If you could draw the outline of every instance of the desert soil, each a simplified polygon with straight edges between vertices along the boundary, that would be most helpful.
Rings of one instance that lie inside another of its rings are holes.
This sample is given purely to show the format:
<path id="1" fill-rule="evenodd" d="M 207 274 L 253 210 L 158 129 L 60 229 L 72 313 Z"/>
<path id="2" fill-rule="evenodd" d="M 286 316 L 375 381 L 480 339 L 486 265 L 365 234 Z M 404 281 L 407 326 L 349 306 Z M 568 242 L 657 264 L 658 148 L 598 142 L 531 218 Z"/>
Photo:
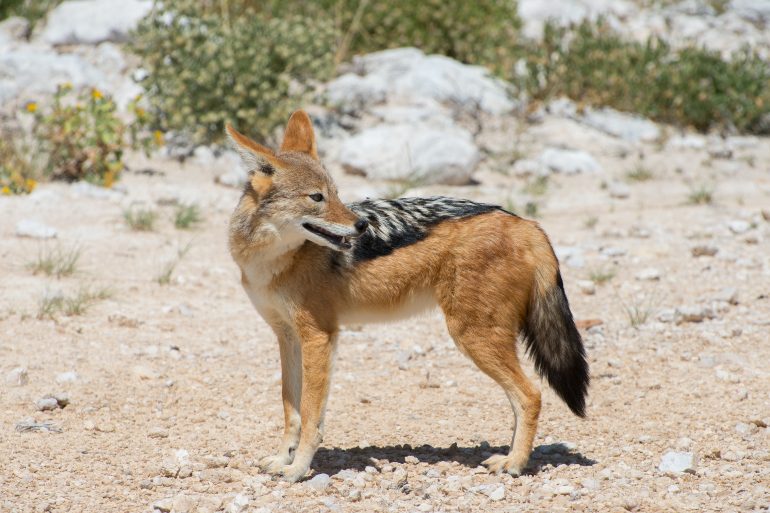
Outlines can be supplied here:
<path id="1" fill-rule="evenodd" d="M 544 405 L 529 471 L 521 477 L 489 475 L 479 463 L 510 443 L 512 414 L 503 392 L 455 349 L 438 312 L 394 324 L 346 327 L 341 333 L 323 443 L 307 481 L 291 485 L 262 474 L 254 463 L 277 448 L 282 429 L 278 349 L 273 335 L 248 302 L 226 247 L 226 225 L 240 192 L 214 184 L 212 172 L 202 166 L 132 156 L 119 193 L 101 199 L 67 184 L 44 184 L 30 197 L 0 197 L 0 512 L 247 511 L 251 512 L 650 511 L 767 511 L 770 506 L 770 229 L 770 173 L 770 145 L 763 139 L 735 140 L 732 156 L 701 149 L 675 148 L 662 143 L 622 152 L 613 140 L 592 135 L 589 144 L 606 171 L 601 175 L 551 176 L 545 193 L 538 197 L 540 221 L 562 254 L 573 254 L 563 267 L 565 284 L 576 319 L 603 322 L 583 332 L 592 374 L 587 419 L 577 419 L 543 382 Z M 426 187 L 408 191 L 412 195 L 441 193 L 500 203 L 519 197 L 528 180 L 498 172 L 505 165 L 489 160 L 476 175 L 480 184 L 464 187 Z M 37 319 L 40 298 L 60 292 L 68 296 L 85 287 L 111 292 L 80 315 Z M 26 266 L 44 246 L 81 247 L 78 272 L 62 279 L 33 273 Z M 144 201 L 160 213 L 155 231 L 133 232 L 122 219 L 125 207 Z M 197 228 L 186 232 L 172 226 L 173 202 L 199 202 L 206 220 Z M 344 198 L 353 199 L 387 190 L 388 186 L 345 175 L 332 166 Z M 629 198 L 614 198 L 604 186 L 640 165 L 654 173 L 650 181 L 628 183 Z M 57 240 L 44 242 L 15 235 L 15 226 L 26 218 L 57 228 Z M 689 472 L 669 473 L 658 469 L 664 453 L 692 453 L 696 460 Z M 69 404 L 64 409 L 37 411 L 36 402 L 48 394 L 68 394 Z M 715 190 L 712 204 L 690 204 L 687 197 L 702 184 Z M 519 142 L 534 149 L 549 138 L 536 126 Z M 160 285 L 156 279 L 189 243 L 168 284 Z M 31 421 L 48 424 L 54 431 L 19 431 L 16 426 Z M 598 279 L 594 295 L 583 291 L 578 281 Z M 692 256 L 695 246 L 710 246 L 714 256 Z M 26 368 L 27 379 L 16 380 L 18 367 Z M 148 166 L 163 174 L 139 173 Z"/>

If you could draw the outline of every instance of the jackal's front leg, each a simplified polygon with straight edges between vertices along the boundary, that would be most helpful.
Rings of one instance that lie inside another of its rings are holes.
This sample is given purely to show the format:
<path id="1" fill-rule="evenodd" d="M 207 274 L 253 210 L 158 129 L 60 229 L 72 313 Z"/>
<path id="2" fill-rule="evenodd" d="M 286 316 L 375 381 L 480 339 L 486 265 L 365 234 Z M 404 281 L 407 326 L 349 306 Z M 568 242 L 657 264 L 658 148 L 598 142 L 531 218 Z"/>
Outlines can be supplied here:
<path id="1" fill-rule="evenodd" d="M 315 329 L 306 328 L 300 331 L 302 362 L 302 390 L 300 406 L 301 416 L 301 433 L 298 447 L 295 452 L 293 462 L 279 470 L 286 480 L 293 482 L 300 480 L 308 471 L 314 455 L 322 440 L 324 415 L 329 389 L 329 382 L 332 359 L 336 337 L 334 333 L 329 333 Z"/>
<path id="2" fill-rule="evenodd" d="M 273 327 L 278 337 L 280 352 L 282 376 L 282 396 L 285 422 L 283 438 L 277 454 L 266 457 L 259 461 L 259 466 L 267 472 L 275 474 L 279 473 L 283 467 L 292 463 L 295 451 L 299 442 L 301 425 L 300 418 L 300 403 L 302 384 L 302 359 L 300 341 L 288 326 L 279 325 Z"/>

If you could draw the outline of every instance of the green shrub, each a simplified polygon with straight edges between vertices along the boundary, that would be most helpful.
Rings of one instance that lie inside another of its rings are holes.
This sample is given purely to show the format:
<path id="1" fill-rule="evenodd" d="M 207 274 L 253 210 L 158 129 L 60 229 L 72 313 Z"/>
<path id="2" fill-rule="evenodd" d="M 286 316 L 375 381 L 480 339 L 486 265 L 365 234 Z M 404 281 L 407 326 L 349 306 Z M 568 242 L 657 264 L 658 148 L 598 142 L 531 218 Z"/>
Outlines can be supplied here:
<path id="1" fill-rule="evenodd" d="M 141 83 L 146 88 L 150 114 L 158 128 L 186 133 L 197 143 L 207 143 L 221 139 L 225 122 L 230 121 L 240 130 L 262 139 L 270 139 L 274 128 L 284 123 L 290 113 L 299 106 L 314 81 L 329 78 L 333 69 L 333 54 L 334 34 L 332 23 L 320 17 L 288 16 L 282 19 L 258 15 L 256 11 L 246 8 L 237 15 L 225 15 L 205 2 L 181 0 L 176 2 L 157 2 L 151 14 L 141 22 L 134 35 L 133 49 L 141 58 L 148 75 Z"/>
<path id="2" fill-rule="evenodd" d="M 20 16 L 26 18 L 29 22 L 28 35 L 31 33 L 37 23 L 41 21 L 52 9 L 62 2 L 62 0 L 2 0 L 0 3 L 0 21 L 11 16 Z"/>
<path id="3" fill-rule="evenodd" d="M 2 130 L 0 134 L 0 195 L 23 194 L 32 192 L 36 186 L 39 179 L 39 167 L 31 160 L 33 154 L 19 135 L 19 131 L 8 131 Z"/>
<path id="4" fill-rule="evenodd" d="M 333 14 L 339 37 L 336 62 L 344 61 L 352 54 L 365 53 L 396 47 L 415 46 L 427 53 L 442 54 L 465 63 L 485 65 L 502 72 L 514 64 L 509 50 L 512 40 L 516 42 L 521 24 L 515 0 L 480 0 L 472 2 L 457 0 L 453 1 L 441 0 L 319 0 L 315 3 L 324 12 Z"/>
<path id="5" fill-rule="evenodd" d="M 601 21 L 594 23 L 585 22 L 571 30 L 545 25 L 543 45 L 533 48 L 528 58 L 528 89 L 535 99 L 545 99 L 563 95 L 585 104 L 609 106 L 624 111 L 637 112 L 658 121 L 693 127 L 702 131 L 714 128 L 724 128 L 753 133 L 770 133 L 770 67 L 755 54 L 748 51 L 739 52 L 726 61 L 717 53 L 698 48 L 691 48 L 675 51 L 661 39 L 653 38 L 644 43 L 626 41 Z"/>
<path id="6" fill-rule="evenodd" d="M 110 187 L 119 176 L 124 167 L 122 157 L 126 145 L 124 139 L 125 126 L 116 113 L 116 107 L 113 101 L 96 88 L 75 95 L 70 84 L 58 86 L 51 107 L 45 110 L 38 108 L 36 103 L 27 104 L 27 108 L 35 117 L 34 134 L 37 138 L 46 156 L 47 161 L 44 171 L 45 177 L 73 181 L 81 179 L 104 186 Z"/>

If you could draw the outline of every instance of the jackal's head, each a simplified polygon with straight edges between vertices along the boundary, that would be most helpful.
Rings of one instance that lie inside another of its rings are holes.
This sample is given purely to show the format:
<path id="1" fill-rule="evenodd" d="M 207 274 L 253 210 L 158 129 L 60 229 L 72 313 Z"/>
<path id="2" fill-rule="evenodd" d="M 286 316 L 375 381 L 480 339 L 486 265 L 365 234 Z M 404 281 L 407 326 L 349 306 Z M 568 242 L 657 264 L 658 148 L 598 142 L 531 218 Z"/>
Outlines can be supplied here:
<path id="1" fill-rule="evenodd" d="M 228 125 L 227 133 L 250 173 L 242 197 L 231 219 L 230 230 L 231 247 L 235 251 L 271 244 L 276 244 L 287 250 L 300 246 L 305 240 L 340 251 L 352 248 L 351 239 L 363 233 L 367 227 L 367 221 L 359 218 L 342 203 L 331 177 L 319 161 L 312 124 L 307 114 L 300 109 L 290 117 L 280 149 L 277 153 L 251 140 Z"/>

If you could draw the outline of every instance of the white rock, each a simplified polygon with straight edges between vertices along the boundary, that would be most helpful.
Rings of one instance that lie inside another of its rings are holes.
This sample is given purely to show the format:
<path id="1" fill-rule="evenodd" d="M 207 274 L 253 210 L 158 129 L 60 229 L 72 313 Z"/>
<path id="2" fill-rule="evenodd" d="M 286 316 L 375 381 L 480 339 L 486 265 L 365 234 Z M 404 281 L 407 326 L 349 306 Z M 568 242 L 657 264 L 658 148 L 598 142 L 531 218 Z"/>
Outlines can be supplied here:
<path id="1" fill-rule="evenodd" d="M 386 95 L 389 101 L 396 99 L 412 101 L 421 98 L 428 98 L 441 103 L 452 103 L 469 112 L 479 109 L 485 112 L 498 115 L 510 112 L 517 105 L 511 100 L 506 83 L 493 77 L 488 70 L 480 66 L 465 65 L 445 56 L 437 55 L 426 56 L 423 52 L 415 48 L 401 48 L 377 52 L 354 58 L 354 66 L 369 80 L 364 87 L 359 80 L 355 87 L 366 89 L 371 99 L 381 101 L 377 91 L 383 83 L 387 86 Z M 354 80 L 350 78 L 346 79 L 348 88 L 352 86 Z"/>
<path id="2" fill-rule="evenodd" d="M 28 375 L 28 371 L 26 367 L 17 367 L 9 371 L 5 376 L 5 380 L 6 384 L 14 386 L 23 386 L 27 384 L 29 380 Z"/>
<path id="3" fill-rule="evenodd" d="M 492 491 L 488 493 L 488 496 L 491 501 L 498 501 L 502 500 L 505 496 L 505 488 L 501 485 L 492 490 Z"/>
<path id="4" fill-rule="evenodd" d="M 660 130 L 655 123 L 639 115 L 629 114 L 623 113 L 610 108 L 604 108 L 600 109 L 588 109 L 580 119 L 582 123 L 614 136 L 630 142 L 647 141 L 652 141 L 657 140 L 660 136 Z"/>
<path id="5" fill-rule="evenodd" d="M 707 143 L 706 138 L 700 135 L 692 134 L 687 134 L 689 135 L 671 137 L 668 141 L 667 145 L 674 148 L 702 149 L 705 148 Z"/>
<path id="6" fill-rule="evenodd" d="M 340 148 L 339 160 L 348 172 L 359 173 L 376 180 L 411 180 L 427 184 L 439 183 L 452 185 L 467 184 L 480 158 L 479 150 L 473 142 L 471 134 L 458 127 L 438 129 L 426 124 L 413 124 L 381 125 L 366 129 L 343 142 Z"/>
<path id="7" fill-rule="evenodd" d="M 330 104 L 346 112 L 356 112 L 385 101 L 388 90 L 388 85 L 381 75 L 374 73 L 364 76 L 357 75 L 352 73 L 348 73 L 340 76 L 326 85 L 326 96 Z"/>
<path id="8" fill-rule="evenodd" d="M 681 452 L 669 451 L 662 456 L 658 469 L 662 472 L 667 473 L 682 473 L 686 472 L 691 473 L 695 472 L 697 461 L 695 454 L 691 452 Z"/>
<path id="9" fill-rule="evenodd" d="M 530 159 L 519 159 L 513 164 L 512 173 L 518 176 L 548 176 L 550 173 L 550 169 L 545 166 L 541 161 Z"/>
<path id="10" fill-rule="evenodd" d="M 644 281 L 655 281 L 659 280 L 661 276 L 661 272 L 656 268 L 645 268 L 636 274 L 635 277 L 637 280 Z"/>
<path id="11" fill-rule="evenodd" d="M 583 294 L 589 295 L 593 295 L 596 291 L 596 287 L 594 282 L 590 280 L 577 280 L 576 284 Z"/>
<path id="12" fill-rule="evenodd" d="M 48 14 L 46 24 L 40 36 L 44 42 L 54 45 L 77 44 L 95 44 L 105 41 L 114 41 L 121 42 L 127 40 L 130 31 L 134 29 L 142 18 L 150 12 L 153 2 L 149 0 L 68 0 L 56 7 Z"/>
<path id="13" fill-rule="evenodd" d="M 624 183 L 615 181 L 610 183 L 608 187 L 608 191 L 611 197 L 620 199 L 624 199 L 629 197 L 631 191 L 629 186 Z"/>
<path id="14" fill-rule="evenodd" d="M 730 304 L 735 305 L 739 304 L 739 298 L 737 289 L 732 287 L 728 287 L 722 289 L 715 295 L 714 300 L 726 302 Z"/>
<path id="15" fill-rule="evenodd" d="M 579 268 L 583 267 L 585 263 L 582 249 L 578 247 L 564 246 L 554 246 L 554 250 L 559 261 L 570 267 Z"/>
<path id="16" fill-rule="evenodd" d="M 15 41 L 23 40 L 29 28 L 29 21 L 25 18 L 17 16 L 12 16 L 0 22 L 0 47 L 5 44 L 9 44 Z"/>
<path id="17" fill-rule="evenodd" d="M 56 381 L 61 384 L 66 383 L 70 383 L 75 382 L 78 378 L 78 374 L 73 371 L 66 371 L 68 372 L 59 373 L 56 377 Z"/>
<path id="18" fill-rule="evenodd" d="M 83 181 L 79 181 L 74 183 L 70 186 L 70 190 L 75 197 L 84 197 L 98 199 L 103 199 L 115 201 L 119 200 L 125 195 L 125 191 L 118 188 L 107 188 L 99 186 Z"/>
<path id="19" fill-rule="evenodd" d="M 227 506 L 225 511 L 228 513 L 241 513 L 247 510 L 249 503 L 249 499 L 246 495 L 242 494 L 237 494 Z"/>
<path id="20" fill-rule="evenodd" d="M 35 404 L 36 408 L 40 411 L 48 411 L 55 410 L 59 408 L 59 404 L 56 398 L 52 397 L 45 397 L 38 400 Z"/>
<path id="21" fill-rule="evenodd" d="M 691 322 L 696 323 L 701 322 L 707 319 L 712 319 L 716 316 L 714 312 L 711 308 L 703 306 L 683 306 L 677 308 L 675 313 L 676 321 L 678 324 L 686 322 Z"/>
<path id="22" fill-rule="evenodd" d="M 751 227 L 750 223 L 746 221 L 740 220 L 733 220 L 728 223 L 728 229 L 735 234 L 742 234 L 748 231 Z"/>
<path id="23" fill-rule="evenodd" d="M 770 22 L 770 0 L 733 0 L 730 4 L 729 8 L 741 16 L 753 22 L 764 23 Z"/>
<path id="24" fill-rule="evenodd" d="M 556 148 L 548 148 L 540 155 L 539 160 L 542 164 L 554 172 L 561 173 L 569 175 L 581 173 L 597 173 L 601 171 L 601 167 L 595 159 L 588 153 L 584 151 Z"/>
<path id="25" fill-rule="evenodd" d="M 26 46 L 10 51 L 0 51 L 0 104 L 21 98 L 30 99 L 42 94 L 49 94 L 54 92 L 59 83 L 69 82 L 76 88 L 89 85 L 101 87 L 105 80 L 104 74 L 79 56 L 74 54 L 59 54 L 49 49 L 30 46 Z"/>
<path id="26" fill-rule="evenodd" d="M 325 490 L 331 483 L 331 479 L 329 475 L 324 473 L 316 475 L 307 482 L 307 486 L 316 491 L 317 492 L 321 492 Z"/>
<path id="27" fill-rule="evenodd" d="M 26 237 L 38 239 L 42 239 L 55 238 L 57 235 L 57 230 L 53 228 L 34 220 L 22 220 L 17 223 L 16 228 L 16 235 L 20 237 Z"/>
<path id="28" fill-rule="evenodd" d="M 608 257 L 614 258 L 623 256 L 627 254 L 627 250 L 623 248 L 609 246 L 601 248 L 601 254 Z"/>

